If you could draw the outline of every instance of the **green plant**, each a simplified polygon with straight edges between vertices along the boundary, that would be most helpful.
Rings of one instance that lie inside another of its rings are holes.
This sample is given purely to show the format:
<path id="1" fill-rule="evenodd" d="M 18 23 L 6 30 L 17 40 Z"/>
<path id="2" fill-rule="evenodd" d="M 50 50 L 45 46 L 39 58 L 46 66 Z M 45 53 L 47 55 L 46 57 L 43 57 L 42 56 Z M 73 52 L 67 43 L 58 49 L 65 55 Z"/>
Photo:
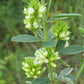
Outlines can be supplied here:
<path id="1" fill-rule="evenodd" d="M 76 45 L 69 46 L 68 41 L 70 39 L 69 34 L 70 36 L 69 27 L 69 26 L 66 20 L 68 17 L 72 17 L 81 16 L 80 14 L 76 14 L 72 13 L 73 14 L 63 13 L 54 15 L 50 17 L 48 17 L 51 5 L 52 0 L 49 0 L 49 4 L 47 9 L 45 6 L 46 6 L 45 0 L 41 0 L 41 2 L 38 0 L 32 0 L 28 2 L 29 7 L 24 9 L 24 13 L 26 16 L 24 20 L 25 25 L 26 25 L 25 27 L 34 33 L 34 36 L 26 34 L 19 35 L 12 38 L 12 41 L 21 42 L 41 42 L 43 43 L 43 47 L 42 47 L 38 50 L 36 50 L 35 55 L 35 57 L 29 57 L 31 56 L 26 57 L 24 62 L 23 63 L 23 69 L 24 69 L 28 79 L 30 79 L 25 83 L 30 84 L 50 84 L 57 84 L 61 82 L 61 83 L 66 82 L 68 84 L 74 84 L 73 81 L 73 80 L 77 79 L 72 75 L 70 75 L 70 72 L 74 69 L 72 68 L 65 68 L 65 69 L 61 71 L 59 75 L 57 75 L 56 70 L 54 70 L 56 66 L 56 62 L 58 61 L 65 65 L 66 66 L 68 66 L 68 64 L 63 61 L 60 57 L 60 53 L 62 55 L 70 55 L 80 53 L 84 51 L 84 48 L 82 46 Z M 46 68 L 43 66 L 41 65 L 46 64 L 48 69 L 49 75 L 48 73 L 48 78 L 39 78 L 40 75 L 44 72 Z M 49 23 L 51 23 L 52 24 L 48 26 Z M 51 26 L 52 27 L 48 29 L 49 26 Z M 56 20 L 56 22 L 53 21 Z"/>

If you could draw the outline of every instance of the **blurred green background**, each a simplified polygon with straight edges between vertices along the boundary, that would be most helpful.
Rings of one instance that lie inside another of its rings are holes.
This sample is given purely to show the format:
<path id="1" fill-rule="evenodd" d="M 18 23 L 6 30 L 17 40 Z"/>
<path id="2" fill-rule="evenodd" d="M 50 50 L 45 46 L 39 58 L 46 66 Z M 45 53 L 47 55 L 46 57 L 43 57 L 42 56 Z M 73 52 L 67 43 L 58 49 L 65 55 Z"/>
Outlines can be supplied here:
<path id="1" fill-rule="evenodd" d="M 32 33 L 25 28 L 23 21 L 24 17 L 25 17 L 23 13 L 24 7 L 26 7 L 29 0 L 0 0 L 0 84 L 25 84 L 26 77 L 24 71 L 22 69 L 22 65 L 21 65 L 23 58 L 24 57 L 28 56 L 32 56 L 34 55 L 34 51 L 38 48 L 39 48 L 39 45 L 36 43 L 19 43 L 13 42 L 12 43 L 11 38 L 16 35 L 21 34 L 27 33 L 32 34 Z M 78 27 L 82 26 L 80 27 L 84 28 L 84 24 L 83 26 L 84 20 L 84 0 L 52 0 L 51 12 L 52 14 L 61 13 L 78 13 L 82 15 L 81 18 L 76 17 L 74 18 L 68 19 L 69 25 L 70 25 L 71 37 L 71 41 L 68 43 L 73 44 L 77 44 L 82 45 L 83 41 L 82 35 L 78 28 Z M 76 54 L 78 55 L 70 56 L 63 56 L 62 59 L 67 62 L 67 63 L 71 65 L 71 67 L 74 67 L 74 72 L 73 72 L 76 76 L 76 69 L 80 68 L 80 67 L 82 63 L 81 58 L 83 58 L 83 55 L 81 54 Z M 84 75 L 82 75 L 79 80 L 78 83 L 78 84 L 82 84 L 84 83 L 80 82 L 84 80 Z M 61 68 L 65 67 L 60 65 L 62 64 L 58 64 L 57 67 L 58 73 L 60 69 Z M 45 1 L 48 3 L 48 0 Z"/>

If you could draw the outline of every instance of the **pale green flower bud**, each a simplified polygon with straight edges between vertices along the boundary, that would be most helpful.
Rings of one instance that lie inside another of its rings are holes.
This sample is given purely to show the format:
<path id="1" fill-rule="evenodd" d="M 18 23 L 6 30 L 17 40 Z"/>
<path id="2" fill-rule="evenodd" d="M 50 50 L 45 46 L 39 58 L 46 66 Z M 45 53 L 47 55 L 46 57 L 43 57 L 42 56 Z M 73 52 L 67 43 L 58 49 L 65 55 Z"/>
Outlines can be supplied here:
<path id="1" fill-rule="evenodd" d="M 33 25 L 35 28 L 38 28 L 39 26 L 37 22 L 34 22 Z"/>
<path id="2" fill-rule="evenodd" d="M 30 72 L 30 74 L 33 74 L 33 72 Z"/>
<path id="3" fill-rule="evenodd" d="M 60 36 L 61 37 L 65 37 L 65 33 L 61 33 Z"/>
<path id="4" fill-rule="evenodd" d="M 57 36 L 58 35 L 55 31 L 55 36 Z"/>
<path id="5" fill-rule="evenodd" d="M 49 62 L 48 59 L 45 59 L 45 63 L 48 63 Z"/>
<path id="6" fill-rule="evenodd" d="M 43 56 L 47 56 L 48 54 L 48 52 L 46 51 L 42 53 L 45 55 Z"/>
<path id="7" fill-rule="evenodd" d="M 65 47 L 68 47 L 69 45 L 68 41 L 66 41 Z"/>
<path id="8" fill-rule="evenodd" d="M 38 71 L 38 74 L 42 73 L 40 72 L 42 71 Z"/>
<path id="9" fill-rule="evenodd" d="M 66 36 L 65 40 L 69 40 L 71 38 L 67 37 Z"/>
<path id="10" fill-rule="evenodd" d="M 40 56 L 41 58 L 45 58 L 44 57 L 41 53 Z"/>
<path id="11" fill-rule="evenodd" d="M 60 57 L 57 57 L 57 59 L 60 59 Z"/>
<path id="12" fill-rule="evenodd" d="M 43 27 L 44 26 L 40 26 L 41 30 Z"/>
<path id="13" fill-rule="evenodd" d="M 59 52 L 55 52 L 55 55 L 58 56 Z"/>
<path id="14" fill-rule="evenodd" d="M 70 35 L 70 32 L 68 30 L 66 33 L 66 36 Z"/>
<path id="15" fill-rule="evenodd" d="M 34 76 L 35 79 L 39 77 L 38 76 Z"/>
<path id="16" fill-rule="evenodd" d="M 26 62 L 24 66 L 27 67 L 29 66 Z"/>
<path id="17" fill-rule="evenodd" d="M 50 62 L 50 65 L 53 67 L 57 67 L 55 66 L 57 65 L 52 62 Z"/>
<path id="18" fill-rule="evenodd" d="M 35 72 L 35 69 L 33 67 L 32 71 Z"/>
<path id="19" fill-rule="evenodd" d="M 41 14 L 39 14 L 39 17 L 43 17 L 43 15 Z"/>
<path id="20" fill-rule="evenodd" d="M 28 13 L 29 15 L 34 13 L 34 9 L 31 7 L 29 8 L 28 9 Z"/>
<path id="21" fill-rule="evenodd" d="M 30 19 L 30 16 L 27 16 L 24 18 L 29 19 Z"/>
<path id="22" fill-rule="evenodd" d="M 39 12 L 45 12 L 46 8 L 47 7 L 42 6 L 39 8 Z"/>
<path id="23" fill-rule="evenodd" d="M 31 28 L 31 24 L 29 23 L 24 27 L 29 28 Z"/>

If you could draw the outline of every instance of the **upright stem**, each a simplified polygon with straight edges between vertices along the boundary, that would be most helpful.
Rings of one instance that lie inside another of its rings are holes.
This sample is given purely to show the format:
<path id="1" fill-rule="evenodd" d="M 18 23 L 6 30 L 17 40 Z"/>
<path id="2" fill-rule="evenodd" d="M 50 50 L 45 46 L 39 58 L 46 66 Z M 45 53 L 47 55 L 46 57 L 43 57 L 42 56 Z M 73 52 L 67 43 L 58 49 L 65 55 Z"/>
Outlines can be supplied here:
<path id="1" fill-rule="evenodd" d="M 47 23 L 45 19 L 46 18 L 48 17 L 49 9 L 50 11 L 51 0 L 49 2 L 48 11 L 47 15 L 44 15 L 43 21 L 44 31 L 45 37 L 45 41 L 49 40 L 48 39 L 48 32 L 47 27 Z M 54 84 L 54 81 L 53 70 L 52 66 L 49 64 L 47 64 L 47 65 L 49 72 L 50 78 L 52 81 L 52 83 L 50 84 Z M 44 1 L 42 3 L 46 4 L 44 3 L 45 1 L 46 0 L 41 0 Z"/>
<path id="2" fill-rule="evenodd" d="M 54 80 L 53 74 L 53 70 L 51 65 L 47 64 L 49 72 L 49 73 L 51 80 Z"/>
<path id="3" fill-rule="evenodd" d="M 49 40 L 48 39 L 48 35 L 47 24 L 45 20 L 43 20 L 44 32 L 45 37 L 45 41 Z M 46 16 L 45 15 L 45 17 L 46 17 Z"/>
<path id="4" fill-rule="evenodd" d="M 37 33 L 35 31 L 34 33 L 35 37 L 37 37 Z"/>
<path id="5" fill-rule="evenodd" d="M 84 68 L 84 63 L 83 63 L 76 77 L 77 80 L 78 80 L 79 77 Z M 76 84 L 77 82 L 76 80 Z"/>
<path id="6" fill-rule="evenodd" d="M 45 19 L 46 17 L 46 13 L 43 18 L 43 25 L 44 29 L 45 41 L 49 40 L 48 39 L 48 34 L 47 27 L 47 23 Z M 42 4 L 45 5 L 45 0 L 41 0 Z"/>

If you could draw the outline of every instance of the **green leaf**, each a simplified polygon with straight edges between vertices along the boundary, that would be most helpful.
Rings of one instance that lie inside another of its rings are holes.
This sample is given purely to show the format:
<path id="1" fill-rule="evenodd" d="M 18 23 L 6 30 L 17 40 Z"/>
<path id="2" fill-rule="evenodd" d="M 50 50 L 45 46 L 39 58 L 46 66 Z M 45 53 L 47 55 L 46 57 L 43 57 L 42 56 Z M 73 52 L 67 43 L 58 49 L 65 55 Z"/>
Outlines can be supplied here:
<path id="1" fill-rule="evenodd" d="M 72 14 L 64 13 L 59 13 L 61 14 L 57 14 L 52 17 L 53 18 L 64 17 L 71 17 L 78 16 L 82 16 L 80 14 L 70 13 Z"/>
<path id="2" fill-rule="evenodd" d="M 32 84 L 49 84 L 51 81 L 47 78 L 38 78 L 40 79 L 36 79 L 32 81 Z"/>
<path id="3" fill-rule="evenodd" d="M 59 50 L 64 48 L 66 41 L 62 40 L 59 40 L 57 43 L 56 50 Z"/>
<path id="4" fill-rule="evenodd" d="M 84 29 L 80 27 L 79 30 L 83 33 L 84 33 Z"/>
<path id="5" fill-rule="evenodd" d="M 64 19 L 68 19 L 68 17 L 64 17 L 60 18 L 52 18 L 52 20 Z"/>
<path id="6" fill-rule="evenodd" d="M 69 65 L 61 59 L 59 59 L 57 60 L 65 66 L 69 67 L 71 65 Z"/>
<path id="7" fill-rule="evenodd" d="M 55 47 L 56 44 L 56 40 L 49 40 L 51 41 L 47 41 L 43 42 L 43 46 L 46 47 Z"/>
<path id="8" fill-rule="evenodd" d="M 69 55 L 80 53 L 84 51 L 84 48 L 81 46 L 77 45 L 73 45 L 68 47 L 67 47 L 61 50 L 60 49 L 60 54 Z"/>
<path id="9" fill-rule="evenodd" d="M 53 17 L 49 20 L 46 21 L 50 23 L 51 23 L 55 20 L 57 20 L 68 19 L 68 17 L 63 17 L 59 18 L 61 17 L 57 18 L 53 18 Z"/>
<path id="10" fill-rule="evenodd" d="M 67 75 L 66 77 L 71 79 L 72 80 L 76 80 L 76 77 L 73 75 Z"/>
<path id="11" fill-rule="evenodd" d="M 19 35 L 12 38 L 12 41 L 21 42 L 37 42 L 42 40 L 38 38 L 30 35 L 24 34 L 20 35 Z"/>
<path id="12" fill-rule="evenodd" d="M 63 69 L 60 73 L 60 76 L 66 76 L 71 73 L 71 71 L 74 69 L 72 68 L 67 68 Z"/>
<path id="13" fill-rule="evenodd" d="M 64 81 L 68 84 L 74 84 L 71 80 L 70 78 L 66 78 L 66 77 L 62 79 Z"/>
<path id="14" fill-rule="evenodd" d="M 51 29 L 49 29 L 48 34 L 48 39 L 51 40 L 55 37 L 54 36 L 51 31 Z"/>
<path id="15" fill-rule="evenodd" d="M 40 29 L 38 29 L 37 32 L 38 36 L 42 39 L 44 39 L 44 32 Z"/>

